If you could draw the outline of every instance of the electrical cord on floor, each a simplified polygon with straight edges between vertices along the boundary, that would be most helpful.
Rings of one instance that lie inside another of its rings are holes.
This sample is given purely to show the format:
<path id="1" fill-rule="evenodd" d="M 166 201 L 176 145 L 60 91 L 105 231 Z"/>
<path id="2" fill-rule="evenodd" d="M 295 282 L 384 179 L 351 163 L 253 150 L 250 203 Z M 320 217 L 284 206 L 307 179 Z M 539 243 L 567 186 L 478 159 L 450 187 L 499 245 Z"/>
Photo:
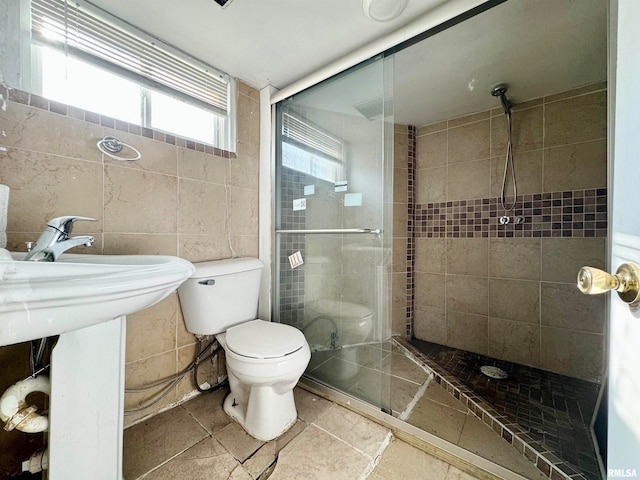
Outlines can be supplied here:
<path id="1" fill-rule="evenodd" d="M 215 347 L 211 353 L 201 358 L 213 345 L 216 341 L 215 338 L 208 343 L 204 349 L 202 347 L 202 339 L 198 343 L 195 358 L 190 364 L 181 371 L 169 377 L 154 383 L 140 387 L 132 388 L 125 388 L 125 393 L 139 393 L 144 392 L 166 385 L 163 389 L 159 391 L 153 401 L 147 404 L 137 408 L 129 410 L 125 410 L 124 415 L 132 415 L 144 411 L 158 403 L 171 392 L 186 375 L 193 370 L 194 374 L 194 382 L 198 391 L 202 393 L 209 393 L 217 390 L 227 384 L 227 379 L 209 388 L 204 389 L 199 385 L 197 377 L 198 367 L 200 364 L 216 356 L 221 349 L 219 344 Z"/>

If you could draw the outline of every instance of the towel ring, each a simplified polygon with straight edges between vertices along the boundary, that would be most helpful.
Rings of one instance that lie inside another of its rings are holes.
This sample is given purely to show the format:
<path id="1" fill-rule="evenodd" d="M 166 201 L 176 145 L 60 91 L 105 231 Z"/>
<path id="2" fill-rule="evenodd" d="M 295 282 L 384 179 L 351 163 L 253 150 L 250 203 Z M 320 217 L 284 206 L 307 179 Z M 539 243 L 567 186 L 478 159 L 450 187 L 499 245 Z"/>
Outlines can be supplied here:
<path id="1" fill-rule="evenodd" d="M 98 149 L 104 154 L 116 160 L 123 161 L 135 161 L 141 158 L 141 153 L 137 149 L 130 145 L 122 142 L 114 136 L 106 136 L 98 141 L 97 144 Z M 134 152 L 136 156 L 130 157 L 122 157 L 115 154 L 122 152 L 121 151 L 126 147 Z"/>

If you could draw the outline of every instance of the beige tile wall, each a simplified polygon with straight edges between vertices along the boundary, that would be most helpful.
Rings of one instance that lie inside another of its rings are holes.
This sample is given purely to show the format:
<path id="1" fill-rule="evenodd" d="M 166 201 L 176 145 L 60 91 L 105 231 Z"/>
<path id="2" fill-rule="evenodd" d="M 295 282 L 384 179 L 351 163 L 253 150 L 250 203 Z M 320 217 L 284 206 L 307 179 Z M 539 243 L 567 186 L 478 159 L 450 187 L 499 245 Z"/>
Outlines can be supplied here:
<path id="1" fill-rule="evenodd" d="M 8 226 L 9 249 L 24 250 L 24 241 L 35 241 L 48 219 L 61 215 L 73 214 L 97 218 L 97 223 L 78 222 L 74 233 L 89 233 L 96 237 L 95 245 L 83 251 L 94 254 L 150 254 L 177 255 L 193 262 L 228 257 L 233 255 L 258 256 L 259 92 L 239 83 L 237 98 L 237 158 L 229 159 L 123 132 L 13 102 L 7 102 L 6 111 L 0 111 L 0 130 L 5 134 L 0 141 L 8 150 L 0 153 L 0 182 L 11 187 Z M 127 318 L 126 385 L 134 387 L 170 376 L 190 363 L 195 353 L 195 337 L 185 330 L 176 293 L 154 306 Z M 103 158 L 94 144 L 106 134 L 113 134 L 141 151 L 143 158 L 136 163 L 125 163 Z M 194 388 L 190 376 L 155 407 L 139 415 L 126 417 L 127 423 L 179 400 Z M 127 394 L 125 408 L 134 408 L 148 396 Z M 21 375 L 0 369 L 0 384 L 8 375 L 15 382 Z M 23 363 L 28 366 L 28 357 L 23 354 Z"/>
<path id="2" fill-rule="evenodd" d="M 414 335 L 418 338 L 585 379 L 600 379 L 605 345 L 604 302 L 603 297 L 584 297 L 574 286 L 577 270 L 581 265 L 605 266 L 605 238 L 416 238 Z M 606 187 L 606 84 L 597 84 L 516 105 L 513 112 L 514 159 L 519 194 L 527 194 Z M 493 197 L 500 195 L 506 145 L 506 121 L 501 109 L 495 109 L 419 128 L 417 142 L 416 204 Z"/>

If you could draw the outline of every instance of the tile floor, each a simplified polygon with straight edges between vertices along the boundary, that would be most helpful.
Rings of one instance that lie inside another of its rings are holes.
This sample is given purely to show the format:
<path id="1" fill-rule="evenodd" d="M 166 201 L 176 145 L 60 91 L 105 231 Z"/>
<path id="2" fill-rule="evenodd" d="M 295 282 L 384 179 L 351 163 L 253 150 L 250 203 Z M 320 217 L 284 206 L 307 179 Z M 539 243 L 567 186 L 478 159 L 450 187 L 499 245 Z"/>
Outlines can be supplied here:
<path id="1" fill-rule="evenodd" d="M 496 413 L 519 425 L 530 440 L 529 442 L 536 450 L 549 453 L 548 457 L 557 459 L 554 463 L 562 461 L 570 466 L 567 472 L 582 473 L 588 480 L 596 480 L 600 478 L 596 456 L 590 433 L 590 423 L 595 406 L 599 388 L 598 384 L 560 375 L 530 367 L 494 359 L 477 354 L 418 340 L 412 340 L 411 344 L 424 354 L 427 360 L 436 364 L 487 402 Z M 481 365 L 494 365 L 506 371 L 510 376 L 504 380 L 492 380 L 480 373 Z"/>
<path id="2" fill-rule="evenodd" d="M 497 433 L 483 423 L 439 384 L 431 380 L 430 371 L 412 357 L 403 346 L 388 342 L 380 344 L 371 344 L 331 351 L 314 351 L 307 373 L 310 378 L 334 387 L 374 405 L 390 404 L 393 415 L 417 427 L 530 479 L 547 479 L 534 464 L 501 438 Z"/>
<path id="3" fill-rule="evenodd" d="M 280 438 L 264 443 L 252 438 L 226 416 L 221 407 L 226 390 L 199 396 L 181 405 L 127 429 L 124 435 L 124 480 L 202 480 L 206 479 L 227 480 L 342 480 L 368 479 L 375 480 L 418 479 L 441 480 L 476 480 L 474 477 L 393 437 L 389 430 L 353 412 L 297 387 L 295 393 L 299 416 L 298 422 Z"/>
<path id="4" fill-rule="evenodd" d="M 125 430 L 124 468 L 125 480 L 148 479 L 154 480 L 227 479 L 277 480 L 288 479 L 374 479 L 421 478 L 447 480 L 472 478 L 465 473 L 405 443 L 393 438 L 389 430 L 334 403 L 298 388 L 295 392 L 299 416 L 297 424 L 279 439 L 265 443 L 253 439 L 224 413 L 221 406 L 226 390 L 201 396 Z M 390 407 L 391 413 L 413 425 L 530 479 L 539 480 L 547 478 L 536 466 L 478 418 L 464 405 L 433 380 L 430 372 L 401 345 L 384 343 L 314 353 L 306 374 L 317 381 L 327 383 L 369 403 Z"/>
<path id="5" fill-rule="evenodd" d="M 431 382 L 424 394 L 416 403 L 406 421 L 424 431 L 435 435 L 521 475 L 529 479 L 543 480 L 547 478 L 534 464 L 518 452 L 478 418 L 469 412 L 467 407 L 453 397 L 439 384 Z"/>

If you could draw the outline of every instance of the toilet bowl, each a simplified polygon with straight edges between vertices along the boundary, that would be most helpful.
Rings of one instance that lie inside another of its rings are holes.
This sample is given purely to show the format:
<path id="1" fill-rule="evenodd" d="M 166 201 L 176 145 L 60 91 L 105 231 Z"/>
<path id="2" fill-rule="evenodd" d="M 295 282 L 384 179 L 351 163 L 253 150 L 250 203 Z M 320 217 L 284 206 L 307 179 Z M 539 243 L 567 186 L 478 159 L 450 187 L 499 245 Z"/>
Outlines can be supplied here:
<path id="1" fill-rule="evenodd" d="M 231 392 L 224 401 L 224 411 L 232 418 L 242 425 L 255 438 L 267 441 L 280 435 L 296 422 L 297 414 L 294 401 L 293 390 L 309 362 L 311 356 L 309 347 L 300 331 L 287 325 L 267 322 L 259 319 L 232 328 L 216 337 L 225 351 L 227 367 Z"/>
<path id="2" fill-rule="evenodd" d="M 247 258 L 195 263 L 196 272 L 178 290 L 180 301 L 187 330 L 198 335 L 215 335 L 225 352 L 230 391 L 224 402 L 224 411 L 237 422 L 253 437 L 263 441 L 268 441 L 281 435 L 296 422 L 297 414 L 293 393 L 294 388 L 309 362 L 311 355 L 308 343 L 300 330 L 288 325 L 256 319 L 256 315 L 262 263 L 257 259 Z"/>

